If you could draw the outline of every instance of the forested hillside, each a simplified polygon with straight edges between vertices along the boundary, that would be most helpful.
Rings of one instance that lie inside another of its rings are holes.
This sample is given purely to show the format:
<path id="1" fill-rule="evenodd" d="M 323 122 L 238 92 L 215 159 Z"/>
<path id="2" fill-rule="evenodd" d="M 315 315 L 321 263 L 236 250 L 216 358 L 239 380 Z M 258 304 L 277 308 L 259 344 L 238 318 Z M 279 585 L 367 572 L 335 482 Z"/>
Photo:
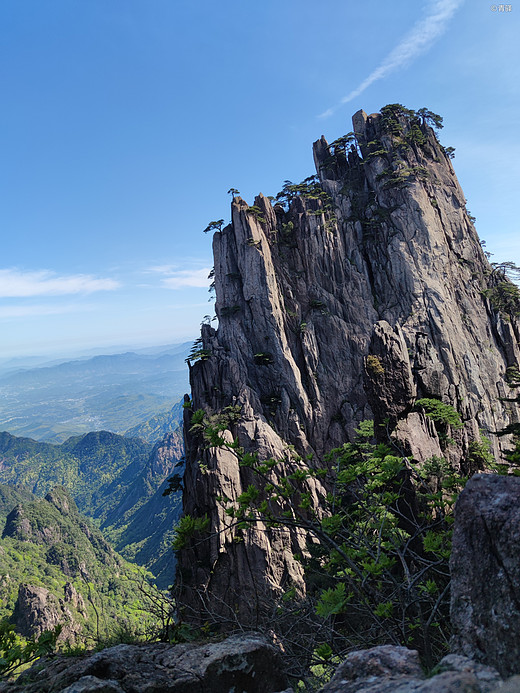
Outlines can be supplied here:
<path id="1" fill-rule="evenodd" d="M 149 568 L 157 576 L 162 587 L 167 587 L 173 579 L 174 557 L 170 547 L 171 536 L 180 512 L 180 497 L 178 493 L 163 498 L 162 491 L 168 478 L 182 461 L 183 447 L 179 433 L 169 433 L 155 447 L 137 438 L 126 438 L 104 430 L 70 438 L 59 446 L 0 433 L 0 483 L 25 489 L 41 497 L 58 485 L 66 488 L 82 513 L 94 521 L 122 554 Z"/>
<path id="2" fill-rule="evenodd" d="M 147 602 L 140 587 L 150 574 L 126 561 L 113 550 L 96 527 L 79 513 L 74 501 L 63 487 L 55 487 L 43 500 L 28 492 L 1 485 L 0 490 L 0 583 L 2 594 L 0 618 L 7 618 L 15 623 L 20 633 L 27 637 L 37 637 L 45 630 L 50 630 L 60 623 L 64 626 L 59 639 L 72 643 L 93 644 L 101 639 L 120 638 L 123 633 L 144 634 L 151 623 Z"/>

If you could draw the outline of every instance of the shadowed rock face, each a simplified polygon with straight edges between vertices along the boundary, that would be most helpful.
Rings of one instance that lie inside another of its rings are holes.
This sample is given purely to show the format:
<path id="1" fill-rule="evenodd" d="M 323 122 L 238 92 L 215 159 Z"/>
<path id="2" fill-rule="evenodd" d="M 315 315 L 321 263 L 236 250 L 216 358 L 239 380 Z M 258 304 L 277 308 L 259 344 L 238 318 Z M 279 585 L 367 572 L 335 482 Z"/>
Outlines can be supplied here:
<path id="1" fill-rule="evenodd" d="M 452 576 L 451 616 L 454 630 L 451 646 L 453 650 L 476 660 L 493 666 L 504 676 L 520 673 L 518 646 L 520 635 L 520 479 L 500 476 L 479 474 L 472 478 L 461 493 L 456 506 L 456 519 L 450 565 Z"/>
<path id="2" fill-rule="evenodd" d="M 323 213 L 324 199 L 296 196 L 288 211 L 261 195 L 255 199 L 255 211 L 237 196 L 232 202 L 232 223 L 213 237 L 218 331 L 203 325 L 202 338 L 206 358 L 191 366 L 192 407 L 214 413 L 231 404 L 241 406 L 242 418 L 231 432 L 245 449 L 259 450 L 260 457 L 286 458 L 284 472 L 298 464 L 288 460 L 287 443 L 304 459 L 312 454 L 314 464 L 323 465 L 323 454 L 352 438 L 360 419 L 388 420 L 405 453 L 421 462 L 433 455 L 449 457 L 453 466 L 469 473 L 468 443 L 479 438 L 479 430 L 496 431 L 517 417 L 516 408 L 497 399 L 510 391 L 504 380 L 505 368 L 519 362 L 518 324 L 499 315 L 482 293 L 494 279 L 465 206 L 465 200 L 449 159 L 428 125 L 421 125 L 419 138 L 404 115 L 391 119 L 360 111 L 353 118 L 357 144 L 348 151 L 332 151 L 324 138 L 314 144 L 314 157 L 322 189 L 328 194 L 334 214 Z M 303 547 L 304 537 L 295 532 L 255 527 L 238 544 L 229 518 L 215 500 L 219 495 L 234 499 L 254 480 L 229 450 L 205 450 L 200 440 L 189 433 L 189 411 L 186 423 L 187 460 L 184 500 L 185 513 L 210 517 L 209 540 L 193 542 L 179 557 L 178 598 L 195 620 L 203 601 L 224 619 L 255 621 L 264 610 L 264 598 L 271 598 L 285 582 L 302 587 L 301 569 L 291 555 Z M 464 428 L 448 432 L 455 442 L 444 451 L 432 421 L 413 408 L 416 398 L 439 398 L 462 414 Z M 309 487 L 316 503 L 320 488 Z"/>
<path id="3" fill-rule="evenodd" d="M 77 609 L 78 607 L 86 617 L 85 605 L 81 595 L 77 593 L 72 583 L 66 583 L 64 590 L 64 598 L 58 598 L 46 588 L 24 584 L 19 585 L 18 597 L 14 614 L 14 618 L 18 631 L 27 637 L 37 639 L 44 631 L 52 630 L 60 624 L 62 628 L 59 639 L 63 641 L 74 639 L 82 630 L 82 625 L 75 622 L 72 614 L 68 607 L 68 603 Z"/>

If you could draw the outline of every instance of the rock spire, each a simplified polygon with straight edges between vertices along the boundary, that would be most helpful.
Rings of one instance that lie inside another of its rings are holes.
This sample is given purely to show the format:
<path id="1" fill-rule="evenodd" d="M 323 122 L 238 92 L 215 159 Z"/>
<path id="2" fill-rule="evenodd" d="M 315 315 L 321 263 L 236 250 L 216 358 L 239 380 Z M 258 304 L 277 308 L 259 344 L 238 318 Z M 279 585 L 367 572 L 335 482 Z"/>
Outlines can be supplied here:
<path id="1" fill-rule="evenodd" d="M 449 157 L 427 122 L 395 104 L 369 116 L 361 110 L 353 116 L 354 133 L 329 145 L 323 137 L 313 145 L 317 175 L 298 186 L 288 186 L 277 204 L 260 194 L 251 207 L 238 196 L 232 201 L 232 222 L 213 236 L 218 329 L 202 326 L 200 358 L 190 366 L 192 402 L 186 413 L 187 458 L 184 497 L 184 513 L 209 519 L 208 533 L 179 553 L 177 592 L 187 618 L 204 619 L 207 607 L 224 620 L 244 619 L 254 625 L 265 612 L 271 597 L 285 585 L 303 586 L 302 569 L 292 556 L 304 548 L 305 536 L 279 528 L 252 527 L 238 541 L 233 524 L 216 498 L 236 499 L 252 481 L 231 450 L 208 448 L 190 429 L 191 412 L 202 408 L 209 416 L 229 406 L 239 407 L 240 416 L 225 433 L 264 458 L 286 459 L 285 468 L 304 464 L 323 465 L 323 456 L 332 448 L 352 439 L 359 421 L 370 418 L 392 430 L 396 446 L 418 464 L 435 455 L 446 458 L 460 473 L 471 474 L 483 464 L 477 453 L 483 436 L 519 419 L 515 405 L 503 401 L 510 393 L 506 371 L 520 362 L 518 321 L 493 299 L 493 287 L 508 280 L 486 260 Z M 424 398 L 437 399 L 459 411 L 464 426 L 441 431 L 416 402 Z M 494 451 L 498 455 L 500 439 L 491 437 Z M 311 497 L 317 499 L 318 487 L 310 486 Z"/>

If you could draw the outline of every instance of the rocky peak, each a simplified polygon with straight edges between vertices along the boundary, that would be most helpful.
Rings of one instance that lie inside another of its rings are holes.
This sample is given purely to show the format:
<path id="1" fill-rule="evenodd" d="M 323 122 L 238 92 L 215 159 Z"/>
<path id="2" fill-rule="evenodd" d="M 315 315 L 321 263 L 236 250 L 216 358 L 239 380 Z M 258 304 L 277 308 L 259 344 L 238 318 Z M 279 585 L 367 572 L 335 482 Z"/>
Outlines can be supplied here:
<path id="1" fill-rule="evenodd" d="M 53 488 L 45 497 L 45 500 L 52 504 L 62 515 L 78 514 L 77 506 L 67 490 L 63 486 Z"/>
<path id="2" fill-rule="evenodd" d="M 82 626 L 75 621 L 67 603 L 71 603 L 75 607 L 80 607 L 85 614 L 85 607 L 82 597 L 78 595 L 71 583 L 66 583 L 64 590 L 64 599 L 59 598 L 44 587 L 23 584 L 19 586 L 17 601 L 13 615 L 13 619 L 19 632 L 27 637 L 36 639 L 45 631 L 53 630 L 56 626 L 61 625 L 60 640 L 72 640 L 81 632 Z"/>
<path id="3" fill-rule="evenodd" d="M 175 467 L 179 462 L 183 454 L 183 442 L 182 437 L 179 431 L 174 431 L 166 434 L 162 440 L 156 444 L 150 456 L 149 465 L 149 474 L 163 478 L 172 473 Z"/>
<path id="4" fill-rule="evenodd" d="M 251 207 L 239 197 L 232 199 L 232 223 L 213 237 L 218 330 L 203 325 L 200 359 L 190 367 L 193 408 L 212 414 L 231 404 L 240 408 L 241 418 L 228 432 L 247 450 L 286 461 L 284 471 L 302 462 L 291 462 L 290 445 L 300 457 L 321 465 L 327 451 L 353 438 L 355 426 L 363 419 L 388 420 L 405 453 L 419 463 L 436 454 L 467 474 L 477 470 L 468 452 L 473 441 L 518 419 L 517 407 L 499 399 L 511 392 L 505 379 L 506 368 L 519 364 L 519 329 L 516 318 L 502 312 L 487 298 L 493 272 L 483 252 L 449 157 L 425 118 L 394 104 L 368 117 L 362 110 L 353 116 L 354 132 L 330 144 L 323 137 L 313 145 L 317 175 L 296 186 L 288 186 L 276 205 L 260 194 Z M 189 411 L 186 423 L 187 459 L 184 500 L 185 513 L 210 518 L 210 538 L 179 554 L 179 598 L 193 613 L 209 598 L 229 615 L 242 612 L 254 622 L 266 594 L 274 594 L 282 583 L 301 584 L 301 569 L 291 556 L 305 543 L 302 535 L 259 527 L 249 530 L 242 542 L 236 542 L 231 520 L 215 500 L 219 495 L 235 500 L 252 481 L 249 470 L 241 468 L 233 451 L 205 447 L 202 440 L 191 433 Z M 434 398 L 457 409 L 464 425 L 449 431 L 449 445 L 416 400 Z M 500 440 L 493 438 L 494 452 L 500 455 Z"/>

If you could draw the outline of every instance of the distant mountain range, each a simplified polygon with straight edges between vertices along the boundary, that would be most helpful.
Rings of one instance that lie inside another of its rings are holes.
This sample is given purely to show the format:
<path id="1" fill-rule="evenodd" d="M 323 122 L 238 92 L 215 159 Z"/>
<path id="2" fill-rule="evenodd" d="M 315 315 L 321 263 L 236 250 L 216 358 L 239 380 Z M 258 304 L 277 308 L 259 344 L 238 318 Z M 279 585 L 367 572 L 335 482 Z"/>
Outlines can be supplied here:
<path id="1" fill-rule="evenodd" d="M 20 361 L 12 360 L 4 363 L 0 369 L 0 428 L 16 435 L 27 436 L 37 440 L 59 443 L 76 434 L 82 434 L 95 430 L 107 430 L 122 434 L 132 429 L 134 433 L 153 442 L 157 440 L 178 421 L 178 416 L 172 411 L 189 387 L 188 374 L 185 360 L 191 346 L 191 341 L 183 344 L 145 349 L 133 352 L 79 358 L 71 361 L 59 361 L 37 367 L 21 368 Z"/>
<path id="2" fill-rule="evenodd" d="M 146 580 L 154 580 L 159 589 L 166 589 L 174 579 L 176 559 L 172 547 L 173 534 L 182 510 L 181 492 L 163 496 L 169 477 L 183 471 L 183 442 L 178 423 L 183 419 L 182 396 L 190 389 L 185 361 L 192 343 L 176 345 L 42 362 L 37 359 L 16 359 L 0 362 L 0 432 L 0 480 L 0 618 L 8 618 L 24 636 L 33 637 L 59 623 L 64 624 L 61 637 L 73 643 L 91 644 L 123 632 L 136 633 L 149 627 Z"/>

